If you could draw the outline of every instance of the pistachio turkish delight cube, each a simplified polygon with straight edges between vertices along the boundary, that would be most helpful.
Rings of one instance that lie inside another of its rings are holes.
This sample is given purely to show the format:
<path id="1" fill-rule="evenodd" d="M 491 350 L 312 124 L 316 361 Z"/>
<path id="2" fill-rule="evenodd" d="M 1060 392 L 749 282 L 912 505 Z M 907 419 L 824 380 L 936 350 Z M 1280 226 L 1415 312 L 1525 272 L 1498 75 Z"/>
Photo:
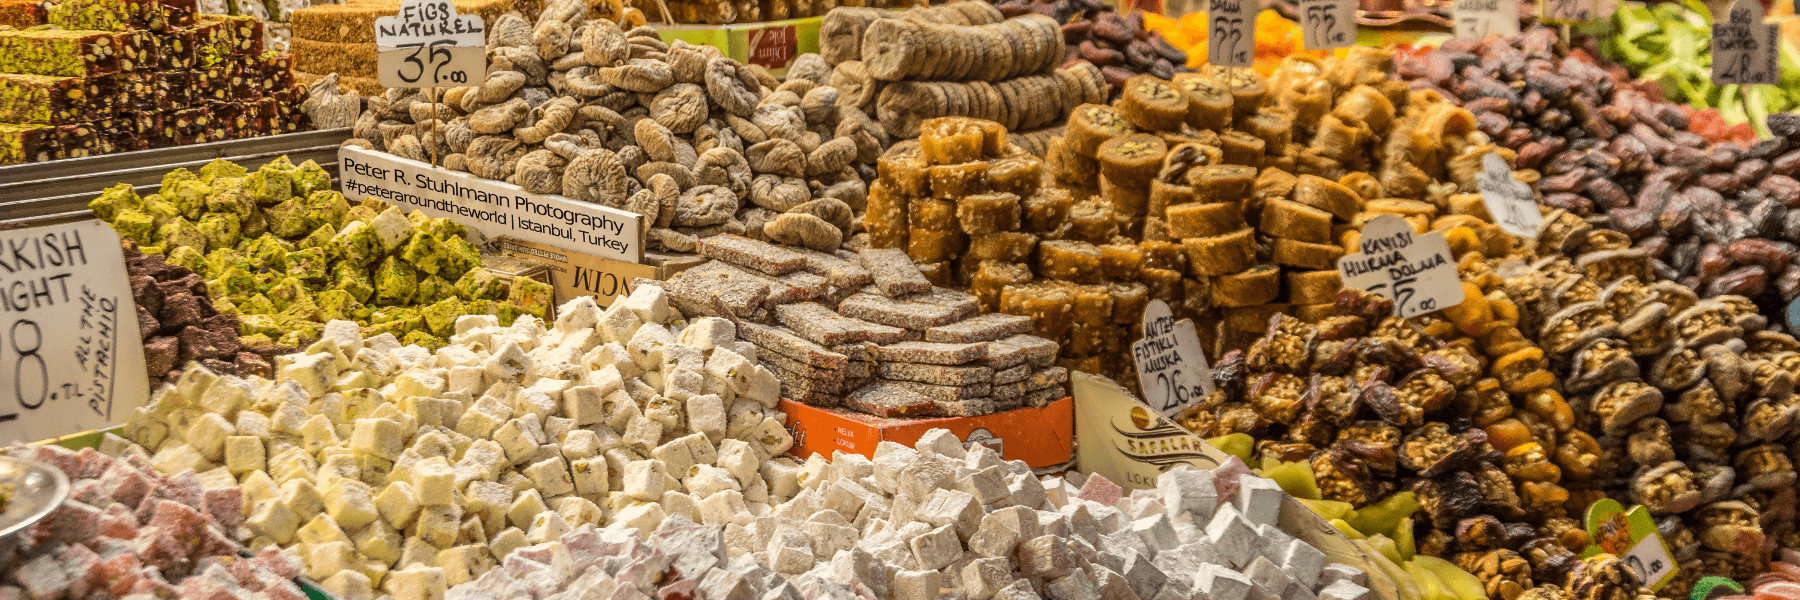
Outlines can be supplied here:
<path id="1" fill-rule="evenodd" d="M 250 296 L 242 303 L 238 305 L 241 312 L 248 314 L 263 314 L 272 315 L 279 312 L 275 307 L 273 302 L 265 295 L 259 293 Z"/>
<path id="2" fill-rule="evenodd" d="M 425 230 L 417 229 L 402 249 L 400 256 L 421 272 L 435 275 L 441 271 L 447 250 L 439 240 L 427 234 Z"/>
<path id="3" fill-rule="evenodd" d="M 206 211 L 207 199 L 211 194 L 211 187 L 207 184 L 194 178 L 190 175 L 188 179 L 183 179 L 172 182 L 165 181 L 160 193 L 165 199 L 171 202 L 189 219 L 197 219 Z"/>
<path id="4" fill-rule="evenodd" d="M 155 226 L 154 220 L 146 211 L 132 209 L 118 211 L 111 223 L 112 227 L 124 238 L 130 239 L 141 245 L 148 245 L 154 243 L 153 230 Z"/>
<path id="5" fill-rule="evenodd" d="M 204 272 L 209 278 L 218 276 L 230 268 L 236 267 L 248 270 L 249 264 L 234 247 L 216 247 L 206 255 L 206 267 Z"/>
<path id="6" fill-rule="evenodd" d="M 284 238 L 295 238 L 305 235 L 316 224 L 313 210 L 303 199 L 291 198 L 278 203 L 263 212 L 267 221 L 269 233 Z"/>
<path id="7" fill-rule="evenodd" d="M 367 270 L 347 262 L 339 262 L 333 264 L 331 281 L 334 288 L 344 290 L 359 302 L 369 302 L 374 292 L 373 282 Z"/>
<path id="8" fill-rule="evenodd" d="M 341 289 L 327 289 L 313 296 L 318 309 L 320 318 L 325 321 L 340 320 L 353 320 L 367 316 L 357 314 L 364 312 L 363 307 L 349 292 Z"/>
<path id="9" fill-rule="evenodd" d="M 218 158 L 201 167 L 198 174 L 200 180 L 210 183 L 220 178 L 240 178 L 246 176 L 247 168 L 222 158 Z"/>
<path id="10" fill-rule="evenodd" d="M 446 249 L 438 275 L 453 281 L 458 280 L 468 272 L 479 265 L 481 260 L 479 248 L 459 236 L 441 240 Z"/>
<path id="11" fill-rule="evenodd" d="M 291 169 L 282 169 L 275 165 L 265 165 L 247 177 L 248 191 L 251 198 L 261 205 L 267 206 L 279 203 L 293 197 L 293 189 Z"/>
<path id="12" fill-rule="evenodd" d="M 297 194 L 295 198 L 305 198 L 305 202 L 315 211 L 314 218 L 319 223 L 331 224 L 335 227 L 342 222 L 350 210 L 350 206 L 346 198 L 341 193 L 328 189 L 313 191 L 303 196 Z M 299 169 L 295 173 L 303 173 Z"/>
<path id="13" fill-rule="evenodd" d="M 200 231 L 196 225 L 182 216 L 176 215 L 163 224 L 156 236 L 161 239 L 165 248 L 192 248 L 203 251 L 208 247 L 208 236 Z"/>
<path id="14" fill-rule="evenodd" d="M 315 192 L 332 190 L 331 175 L 313 160 L 307 160 L 292 171 L 291 178 L 294 196 L 310 198 Z M 344 208 L 348 209 L 347 202 Z"/>
<path id="15" fill-rule="evenodd" d="M 286 256 L 291 247 L 286 245 L 278 239 L 270 236 L 262 236 L 251 240 L 244 248 L 244 253 L 247 259 L 253 267 L 260 271 L 281 273 L 286 271 Z"/>
<path id="16" fill-rule="evenodd" d="M 457 295 L 457 290 L 451 282 L 435 275 L 427 275 L 420 273 L 418 288 L 415 294 L 414 303 L 423 305 L 437 302 Z"/>
<path id="17" fill-rule="evenodd" d="M 265 295 L 269 297 L 277 310 L 286 310 L 289 305 L 303 296 L 309 296 L 304 285 L 298 279 L 291 277 L 281 277 Z"/>
<path id="18" fill-rule="evenodd" d="M 355 220 L 340 230 L 331 243 L 340 259 L 359 266 L 367 266 L 379 260 L 386 254 L 380 237 L 369 224 Z"/>
<path id="19" fill-rule="evenodd" d="M 318 248 L 324 250 L 327 256 L 335 256 L 335 251 L 330 242 L 335 236 L 337 232 L 336 227 L 330 224 L 323 224 L 314 229 L 312 233 L 294 242 L 297 249 Z"/>
<path id="20" fill-rule="evenodd" d="M 99 197 L 89 203 L 89 208 L 101 219 L 109 222 L 115 219 L 119 211 L 126 210 L 141 210 L 144 205 L 143 199 L 137 194 L 134 187 L 129 184 L 121 183 L 105 189 Z"/>
<path id="21" fill-rule="evenodd" d="M 514 277 L 508 299 L 516 306 L 521 314 L 528 314 L 547 319 L 550 307 L 554 305 L 554 287 L 527 277 Z"/>
<path id="22" fill-rule="evenodd" d="M 471 269 L 455 283 L 461 297 L 465 300 L 476 300 L 480 299 L 495 300 L 502 300 L 508 298 L 508 282 L 484 268 L 476 267 Z"/>
<path id="23" fill-rule="evenodd" d="M 374 297 L 376 302 L 383 305 L 394 305 L 407 303 L 416 295 L 418 287 L 418 273 L 411 265 L 396 257 L 388 257 L 376 269 L 373 274 Z"/>
<path id="24" fill-rule="evenodd" d="M 249 218 L 257 209 L 254 203 L 236 182 L 242 181 L 235 179 L 227 179 L 224 184 L 215 184 L 213 192 L 206 200 L 206 212 L 220 214 L 228 214 L 237 217 L 241 220 Z"/>
<path id="25" fill-rule="evenodd" d="M 449 297 L 428 306 L 421 310 L 427 329 L 434 335 L 446 337 L 455 333 L 455 320 L 464 313 L 463 303 L 457 298 Z"/>
<path id="26" fill-rule="evenodd" d="M 85 93 L 84 80 L 80 78 L 33 75 L 0 74 L 0 121 L 18 123 L 35 123 L 59 125 L 95 120 L 98 115 L 91 108 Z"/>
<path id="27" fill-rule="evenodd" d="M 217 277 L 207 282 L 209 294 L 213 297 L 224 297 L 255 293 L 258 291 L 256 279 L 252 274 L 242 268 L 234 266 L 226 270 Z"/>
<path id="28" fill-rule="evenodd" d="M 318 285 L 328 282 L 331 274 L 328 256 L 323 248 L 314 247 L 295 251 L 288 254 L 287 259 L 288 266 L 287 274 L 306 283 Z"/>
<path id="29" fill-rule="evenodd" d="M 205 256 L 201 251 L 205 246 L 199 248 L 187 246 L 183 246 L 175 249 L 167 254 L 165 259 L 168 264 L 184 267 L 196 273 L 204 273 L 206 268 L 206 261 Z"/>
<path id="30" fill-rule="evenodd" d="M 220 250 L 230 250 L 235 247 L 240 239 L 240 222 L 236 215 L 213 213 L 204 215 L 196 226 L 198 232 L 206 238 L 207 242 L 204 247 Z"/>
<path id="31" fill-rule="evenodd" d="M 114 36 L 104 31 L 49 29 L 19 30 L 0 30 L 0 72 L 72 77 L 89 77 L 109 74 L 118 71 L 118 54 L 113 50 Z"/>

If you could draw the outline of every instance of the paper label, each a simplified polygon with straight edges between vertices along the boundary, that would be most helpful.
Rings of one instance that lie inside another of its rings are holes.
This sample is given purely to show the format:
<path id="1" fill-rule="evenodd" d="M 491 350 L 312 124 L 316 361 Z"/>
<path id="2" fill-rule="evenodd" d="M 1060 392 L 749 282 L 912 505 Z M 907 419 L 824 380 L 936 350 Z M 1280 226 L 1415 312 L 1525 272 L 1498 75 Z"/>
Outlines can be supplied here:
<path id="1" fill-rule="evenodd" d="M 1442 233 L 1417 234 L 1409 224 L 1399 216 L 1388 214 L 1376 218 L 1363 227 L 1360 240 L 1361 252 L 1340 258 L 1338 264 L 1344 287 L 1363 290 L 1394 300 L 1397 315 L 1405 319 L 1462 303 L 1464 296 L 1454 257 Z"/>
<path id="2" fill-rule="evenodd" d="M 341 190 L 353 202 L 369 197 L 380 199 L 406 211 L 421 210 L 431 217 L 446 217 L 477 230 L 489 238 L 508 236 L 610 259 L 633 263 L 642 263 L 643 228 L 641 215 L 559 196 L 533 194 L 516 185 L 490 180 L 363 148 L 345 147 L 339 153 Z"/>
<path id="3" fill-rule="evenodd" d="M 1154 489 L 1161 473 L 1177 465 L 1186 464 L 1198 469 L 1212 469 L 1227 460 L 1228 456 L 1135 398 L 1117 383 L 1104 377 L 1080 372 L 1070 372 L 1075 409 L 1077 463 L 1084 472 L 1097 473 L 1128 489 Z"/>
<path id="4" fill-rule="evenodd" d="M 1503 230 L 1514 235 L 1527 238 L 1535 238 L 1544 222 L 1530 186 L 1513 178 L 1512 170 L 1498 154 L 1490 152 L 1483 157 L 1483 169 L 1478 175 L 1478 189 L 1488 210 Z"/>
<path id="5" fill-rule="evenodd" d="M 1499 35 L 1505 37 L 1516 36 L 1519 32 L 1519 0 L 1455 0 L 1452 5 L 1452 15 L 1455 21 L 1455 37 L 1459 39 L 1482 39 L 1489 35 Z"/>
<path id="6" fill-rule="evenodd" d="M 1797 298 L 1787 306 L 1786 313 L 1787 324 L 1791 332 L 1800 336 L 1800 298 Z"/>
<path id="7" fill-rule="evenodd" d="M 1539 11 L 1541 19 L 1550 23 L 1582 24 L 1594 21 L 1597 8 L 1596 0 L 1545 0 L 1539 3 Z"/>
<path id="8" fill-rule="evenodd" d="M 0 444 L 34 441 L 106 427 L 121 421 L 149 397 L 149 385 L 135 305 L 118 237 L 103 221 L 87 222 L 0 232 L 0 365 Z"/>
<path id="9" fill-rule="evenodd" d="M 1779 81 L 1777 42 L 1779 38 L 1777 25 L 1764 23 L 1764 14 L 1761 4 L 1756 0 L 1739 0 L 1730 7 L 1728 20 L 1714 20 L 1711 47 L 1714 54 L 1712 65 L 1712 80 L 1716 85 L 1738 84 L 1742 85 L 1757 84 L 1773 85 Z"/>
<path id="10" fill-rule="evenodd" d="M 387 87 L 405 88 L 466 86 L 483 82 L 487 76 L 483 19 L 474 15 L 459 15 L 450 0 L 405 0 L 397 15 L 377 18 L 375 22 L 376 41 L 378 48 L 378 76 L 380 84 Z"/>
<path id="11" fill-rule="evenodd" d="M 1254 35 L 1255 21 L 1260 8 L 1259 0 L 1209 0 L 1208 21 L 1209 33 L 1207 62 L 1215 65 L 1238 68 L 1252 67 L 1254 56 Z"/>
<path id="12" fill-rule="evenodd" d="M 1304 47 L 1309 50 L 1324 50 L 1353 46 L 1356 39 L 1356 28 L 1355 13 L 1357 6 L 1356 0 L 1300 0 L 1298 7 Z"/>
<path id="13" fill-rule="evenodd" d="M 639 278 L 658 279 L 657 267 L 602 258 L 582 253 L 563 251 L 539 244 L 506 238 L 501 238 L 497 245 L 502 254 L 544 265 L 550 269 L 552 282 L 556 290 L 556 301 L 558 305 L 580 296 L 591 296 L 599 306 L 608 307 L 616 300 L 630 295 L 634 291 L 631 282 Z"/>
<path id="14" fill-rule="evenodd" d="M 1593 542 L 1582 554 L 1583 558 L 1603 553 L 1613 554 L 1638 573 L 1649 589 L 1656 591 L 1663 587 L 1677 572 L 1678 566 L 1649 513 L 1643 506 L 1633 506 L 1629 511 L 1613 499 L 1601 499 L 1590 506 L 1585 517 L 1585 527 Z"/>
<path id="15" fill-rule="evenodd" d="M 1201 347 L 1193 321 L 1187 319 L 1175 320 L 1167 304 L 1161 300 L 1152 300 L 1146 308 L 1143 318 L 1144 338 L 1132 344 L 1132 350 L 1141 386 L 1146 396 L 1146 402 L 1163 416 L 1172 418 L 1192 404 L 1211 394 L 1214 388 L 1211 371 Z"/>
<path id="16" fill-rule="evenodd" d="M 765 67 L 772 70 L 787 68 L 796 55 L 798 38 L 795 25 L 765 27 L 748 32 L 749 54 L 749 63 Z"/>

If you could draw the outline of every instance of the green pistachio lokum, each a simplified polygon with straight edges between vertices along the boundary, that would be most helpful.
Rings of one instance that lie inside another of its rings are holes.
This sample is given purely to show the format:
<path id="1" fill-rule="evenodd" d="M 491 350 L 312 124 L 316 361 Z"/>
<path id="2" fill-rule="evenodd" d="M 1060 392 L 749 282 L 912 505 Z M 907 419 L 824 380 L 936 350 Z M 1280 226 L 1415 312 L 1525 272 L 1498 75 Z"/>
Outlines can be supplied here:
<path id="1" fill-rule="evenodd" d="M 225 183 L 222 188 L 218 185 L 214 186 L 212 194 L 207 197 L 205 210 L 209 213 L 218 214 L 227 214 L 237 217 L 242 220 L 251 216 L 258 209 L 250 198 L 239 186 Z M 224 180 L 229 182 L 238 180 Z"/>
<path id="2" fill-rule="evenodd" d="M 259 270 L 281 273 L 287 270 L 286 256 L 291 248 L 276 238 L 265 236 L 253 239 L 244 249 L 245 255 L 253 267 Z"/>
<path id="3" fill-rule="evenodd" d="M 327 289 L 315 295 L 314 300 L 317 305 L 321 318 L 326 321 L 352 319 L 358 318 L 358 313 L 363 311 L 363 306 L 347 291 L 340 289 Z"/>
<path id="4" fill-rule="evenodd" d="M 257 292 L 256 278 L 250 273 L 241 268 L 233 266 L 217 277 L 207 282 L 210 296 L 217 297 L 233 296 Z"/>
<path id="5" fill-rule="evenodd" d="M 164 192 L 173 187 L 177 184 L 184 181 L 197 181 L 200 179 L 194 173 L 184 168 L 178 168 L 166 174 L 161 181 L 161 187 Z"/>
<path id="6" fill-rule="evenodd" d="M 554 304 L 554 287 L 527 277 L 513 277 L 511 291 L 508 300 L 517 306 L 521 314 L 528 314 L 547 319 L 549 314 L 549 310 Z"/>
<path id="7" fill-rule="evenodd" d="M 334 265 L 332 279 L 336 288 L 346 291 L 359 302 L 368 302 L 373 294 L 374 290 L 373 281 L 366 270 L 348 262 L 340 261 Z"/>
<path id="8" fill-rule="evenodd" d="M 90 209 L 103 220 L 112 221 L 120 210 L 135 210 L 143 208 L 143 201 L 130 184 L 121 183 L 105 189 L 99 197 L 89 203 Z"/>
<path id="9" fill-rule="evenodd" d="M 251 198 L 263 206 L 274 205 L 293 197 L 293 184 L 291 174 L 292 169 L 282 169 L 274 165 L 265 165 L 246 179 L 247 190 Z"/>
<path id="10" fill-rule="evenodd" d="M 399 258 L 389 257 L 378 266 L 373 275 L 376 302 L 385 305 L 398 305 L 407 303 L 416 295 L 418 284 L 418 275 L 416 269 Z"/>
<path id="11" fill-rule="evenodd" d="M 279 311 L 286 311 L 291 304 L 304 296 L 308 296 L 305 287 L 298 279 L 291 277 L 283 277 L 266 294 L 273 303 L 275 308 Z"/>
<path id="12" fill-rule="evenodd" d="M 428 306 L 421 310 L 428 329 L 432 334 L 439 336 L 448 336 L 455 333 L 455 320 L 464 313 L 464 306 L 458 298 L 449 297 Z"/>
<path id="13" fill-rule="evenodd" d="M 221 177 L 244 177 L 247 173 L 247 168 L 222 158 L 217 158 L 200 168 L 198 175 L 201 180 L 209 183 Z"/>
<path id="14" fill-rule="evenodd" d="M 310 197 L 316 192 L 332 190 L 331 175 L 313 160 L 307 160 L 292 171 L 291 175 L 294 195 L 301 197 Z"/>
<path id="15" fill-rule="evenodd" d="M 261 335 L 265 337 L 272 336 L 279 336 L 281 332 L 273 316 L 266 314 L 255 314 L 239 313 L 240 334 L 248 336 Z"/>
<path id="16" fill-rule="evenodd" d="M 229 251 L 235 247 L 240 239 L 241 232 L 239 218 L 231 214 L 212 213 L 204 215 L 197 225 L 198 231 L 208 239 L 205 248 Z"/>
<path id="17" fill-rule="evenodd" d="M 259 237 L 267 233 L 267 221 L 265 217 L 266 211 L 253 208 L 243 220 L 242 229 L 242 234 L 246 237 Z"/>
<path id="18" fill-rule="evenodd" d="M 189 179 L 183 179 L 168 183 L 167 178 L 159 194 L 172 203 L 181 210 L 182 214 L 191 220 L 197 219 L 206 211 L 208 198 L 212 191 L 209 185 L 196 179 L 189 175 Z"/>
<path id="19" fill-rule="evenodd" d="M 188 248 L 203 251 L 208 247 L 209 239 L 207 235 L 201 232 L 195 224 L 180 215 L 176 215 L 164 223 L 159 229 L 157 235 L 167 247 Z"/>
<path id="20" fill-rule="evenodd" d="M 371 226 L 360 221 L 350 223 L 337 233 L 331 243 L 337 256 L 346 262 L 359 266 L 368 266 L 384 256 L 380 239 Z"/>
<path id="21" fill-rule="evenodd" d="M 118 212 L 112 222 L 112 226 L 121 236 L 135 241 L 140 245 L 148 245 L 154 242 L 151 236 L 154 225 L 154 219 L 144 211 L 133 209 L 126 209 Z"/>
<path id="22" fill-rule="evenodd" d="M 315 211 L 314 218 L 316 222 L 337 226 L 343 222 L 344 218 L 350 209 L 349 203 L 341 193 L 327 189 L 325 190 L 313 191 L 305 195 L 296 194 L 296 198 L 305 198 L 306 204 Z"/>
<path id="23" fill-rule="evenodd" d="M 204 243 L 198 247 L 188 246 L 182 246 L 168 253 L 165 259 L 167 263 L 183 267 L 197 273 L 204 273 L 206 269 L 206 258 L 202 252 L 206 247 Z"/>
<path id="24" fill-rule="evenodd" d="M 462 298 L 466 300 L 486 299 L 491 300 L 502 300 L 507 297 L 508 289 L 506 281 L 484 268 L 477 267 L 468 271 L 456 284 Z"/>
<path id="25" fill-rule="evenodd" d="M 153 194 L 145 199 L 145 206 L 144 211 L 151 216 L 155 227 L 158 230 L 173 217 L 181 216 L 181 211 L 171 203 L 163 200 L 160 195 Z"/>
<path id="26" fill-rule="evenodd" d="M 412 303 L 420 305 L 432 304 L 448 297 L 456 297 L 458 290 L 451 282 L 435 275 L 426 275 L 421 272 L 418 288 Z"/>
<path id="27" fill-rule="evenodd" d="M 402 250 L 400 256 L 424 273 L 436 274 L 440 272 L 448 252 L 444 245 L 435 238 L 426 234 L 422 229 L 414 233 Z"/>
<path id="28" fill-rule="evenodd" d="M 312 207 L 308 206 L 305 200 L 300 198 L 290 198 L 266 209 L 264 213 L 270 234 L 284 238 L 301 237 L 314 228 L 317 223 Z"/>
<path id="29" fill-rule="evenodd" d="M 443 240 L 442 242 L 446 249 L 438 274 L 446 279 L 454 281 L 458 280 L 470 270 L 479 266 L 481 260 L 479 248 L 466 240 L 458 237 Z"/>
<path id="30" fill-rule="evenodd" d="M 336 252 L 331 243 L 337 232 L 337 228 L 331 224 L 325 224 L 318 227 L 310 234 L 295 243 L 296 249 L 319 248 L 325 251 L 327 256 L 335 258 Z"/>
<path id="31" fill-rule="evenodd" d="M 329 281 L 331 273 L 329 261 L 324 248 L 314 247 L 295 251 L 287 254 L 287 274 L 310 285 L 319 285 Z"/>
<path id="32" fill-rule="evenodd" d="M 268 297 L 262 294 L 255 294 L 248 297 L 247 300 L 239 305 L 240 310 L 246 314 L 272 315 L 278 312 L 273 303 Z"/>

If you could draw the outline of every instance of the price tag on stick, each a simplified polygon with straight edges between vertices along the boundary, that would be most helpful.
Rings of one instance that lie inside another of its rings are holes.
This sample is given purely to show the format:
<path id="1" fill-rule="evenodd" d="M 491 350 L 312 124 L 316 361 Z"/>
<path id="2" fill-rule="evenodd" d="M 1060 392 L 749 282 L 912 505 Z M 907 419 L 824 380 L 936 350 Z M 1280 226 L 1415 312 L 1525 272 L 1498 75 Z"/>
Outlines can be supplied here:
<path id="1" fill-rule="evenodd" d="M 1146 308 L 1143 318 L 1144 338 L 1133 343 L 1132 350 L 1146 404 L 1164 416 L 1171 418 L 1213 392 L 1212 373 L 1200 345 L 1194 324 L 1190 319 L 1175 320 L 1167 304 L 1160 300 L 1152 300 Z"/>
<path id="2" fill-rule="evenodd" d="M 1453 255 L 1442 233 L 1419 234 L 1401 217 L 1389 214 L 1380 216 L 1366 224 L 1361 231 L 1360 252 L 1339 258 L 1338 264 L 1344 287 L 1364 290 L 1394 300 L 1397 316 L 1407 318 L 1449 307 L 1463 302 L 1464 294 Z"/>
<path id="3" fill-rule="evenodd" d="M 1527 238 L 1536 238 L 1543 221 L 1530 186 L 1513 178 L 1512 170 L 1498 154 L 1490 152 L 1483 157 L 1483 170 L 1477 175 L 1479 191 L 1488 211 L 1498 222 L 1502 229 L 1514 235 Z"/>
<path id="4" fill-rule="evenodd" d="M 485 81 L 487 73 L 483 21 L 478 15 L 458 15 L 450 0 L 405 0 L 398 15 L 377 18 L 375 22 L 379 81 L 382 86 L 401 88 L 452 87 L 480 84 Z"/>
<path id="5" fill-rule="evenodd" d="M 1762 5 L 1756 0 L 1739 0 L 1730 7 L 1727 20 L 1714 20 L 1711 47 L 1714 53 L 1711 72 L 1713 82 L 1718 85 L 1738 84 L 1742 85 L 1759 84 L 1772 85 L 1778 83 L 1780 74 L 1778 63 L 1778 25 L 1765 23 Z"/>
<path id="6" fill-rule="evenodd" d="M 1254 59 L 1254 34 L 1256 18 L 1261 8 L 1259 0 L 1208 0 L 1208 23 L 1209 33 L 1207 62 L 1215 65 L 1237 68 L 1252 67 Z"/>
<path id="7" fill-rule="evenodd" d="M 1356 40 L 1355 12 L 1357 7 L 1355 0 L 1300 0 L 1298 7 L 1304 47 L 1309 50 L 1326 50 L 1352 46 Z"/>
<path id="8" fill-rule="evenodd" d="M 1482 39 L 1489 35 L 1498 35 L 1507 37 L 1519 35 L 1519 0 L 1455 0 L 1452 4 L 1452 16 L 1455 22 L 1455 37 L 1459 39 Z"/>
<path id="9" fill-rule="evenodd" d="M 109 426 L 124 420 L 148 398 L 149 383 L 132 288 L 116 234 L 102 221 L 87 222 L 0 232 L 0 291 L 0 394 L 0 444 L 35 441 Z"/>
<path id="10" fill-rule="evenodd" d="M 1597 7 L 1595 0 L 1541 0 L 1539 4 L 1539 16 L 1544 22 L 1559 24 L 1584 24 L 1594 20 Z"/>

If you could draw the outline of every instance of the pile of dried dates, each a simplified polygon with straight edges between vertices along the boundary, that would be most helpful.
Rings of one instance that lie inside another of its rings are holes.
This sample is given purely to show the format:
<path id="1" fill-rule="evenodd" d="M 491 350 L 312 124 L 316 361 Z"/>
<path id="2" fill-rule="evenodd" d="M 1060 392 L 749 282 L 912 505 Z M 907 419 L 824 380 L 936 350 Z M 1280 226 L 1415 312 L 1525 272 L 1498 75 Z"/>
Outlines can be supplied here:
<path id="1" fill-rule="evenodd" d="M 1101 68 L 1101 72 L 1116 94 L 1121 91 L 1125 81 L 1136 75 L 1145 74 L 1169 80 L 1177 72 L 1186 71 L 1187 54 L 1163 39 L 1160 33 L 1147 31 L 1142 11 L 1133 11 L 1128 15 L 1121 15 L 1113 6 L 1097 0 L 1007 0 L 996 5 L 1007 18 L 1032 13 L 1048 15 L 1063 23 L 1062 30 L 1066 44 L 1065 64 L 1080 61 L 1086 61 Z"/>
<path id="2" fill-rule="evenodd" d="M 1766 315 L 1778 315 L 1781 305 L 1800 296 L 1800 270 L 1789 269 L 1800 243 L 1800 213 L 1789 214 L 1789 208 L 1800 203 L 1800 115 L 1778 113 L 1768 120 L 1774 137 L 1747 148 L 1733 143 L 1713 143 L 1688 130 L 1689 116 L 1677 105 L 1661 101 L 1619 80 L 1580 51 L 1558 50 L 1554 31 L 1538 26 L 1515 38 L 1448 42 L 1439 49 L 1399 61 L 1397 72 L 1417 89 L 1435 90 L 1460 103 L 1476 116 L 1475 126 L 1503 146 L 1517 151 L 1516 168 L 1536 170 L 1544 203 L 1585 219 L 1589 224 L 1623 232 L 1651 257 L 1655 274 L 1699 291 L 1701 298 L 1732 294 L 1753 299 Z"/>

